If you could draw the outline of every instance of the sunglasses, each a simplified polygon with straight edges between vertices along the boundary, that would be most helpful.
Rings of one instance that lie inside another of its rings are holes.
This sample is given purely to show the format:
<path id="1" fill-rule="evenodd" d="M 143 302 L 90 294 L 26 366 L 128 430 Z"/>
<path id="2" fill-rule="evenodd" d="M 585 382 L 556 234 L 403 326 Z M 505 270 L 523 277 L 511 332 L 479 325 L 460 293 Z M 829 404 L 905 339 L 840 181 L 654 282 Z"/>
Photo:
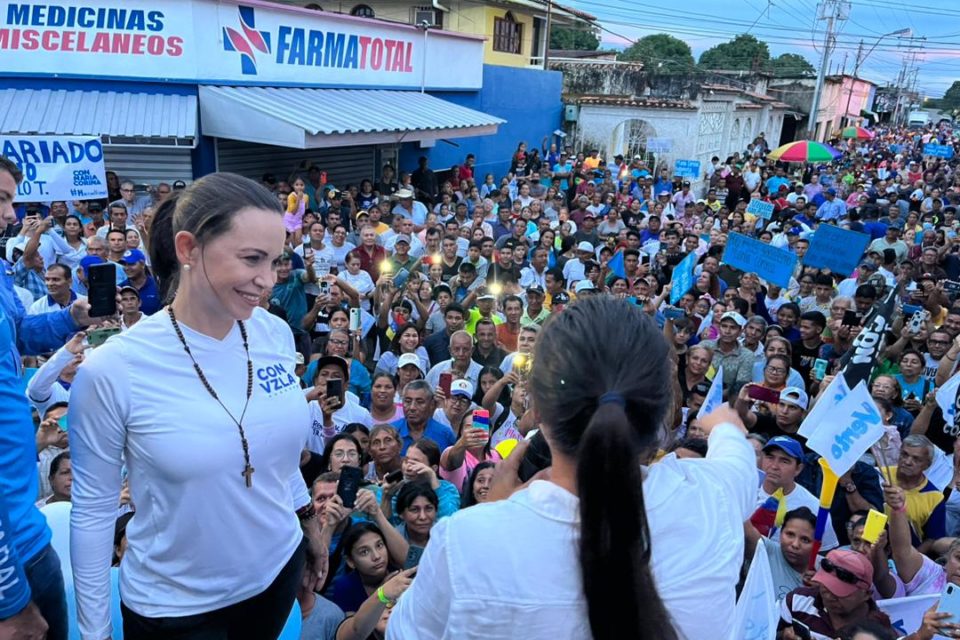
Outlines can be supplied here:
<path id="1" fill-rule="evenodd" d="M 862 579 L 852 572 L 836 565 L 827 559 L 825 558 L 821 561 L 820 568 L 826 572 L 834 575 L 843 582 L 853 585 L 858 585 L 864 582 Z"/>

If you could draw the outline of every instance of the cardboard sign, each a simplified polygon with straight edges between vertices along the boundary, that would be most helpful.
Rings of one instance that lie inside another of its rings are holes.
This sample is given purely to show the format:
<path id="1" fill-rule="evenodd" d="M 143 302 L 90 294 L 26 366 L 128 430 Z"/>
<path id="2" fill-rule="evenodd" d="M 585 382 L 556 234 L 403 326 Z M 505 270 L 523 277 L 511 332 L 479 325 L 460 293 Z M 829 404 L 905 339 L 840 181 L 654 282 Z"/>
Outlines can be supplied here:
<path id="1" fill-rule="evenodd" d="M 783 249 L 772 246 L 738 233 L 730 233 L 723 256 L 723 262 L 731 266 L 747 272 L 754 272 L 766 280 L 784 288 L 788 286 L 797 262 L 797 256 Z"/>
<path id="2" fill-rule="evenodd" d="M 848 275 L 853 272 L 860 262 L 863 254 L 871 239 L 870 235 L 844 229 L 828 224 L 820 224 L 812 238 L 809 248 L 803 259 L 803 265 L 818 268 L 828 268 L 833 272 Z"/>
<path id="3" fill-rule="evenodd" d="M 671 278 L 671 285 L 670 304 L 675 305 L 686 292 L 690 290 L 693 285 L 693 271 L 698 257 L 696 252 L 691 252 L 674 268 Z"/>
<path id="4" fill-rule="evenodd" d="M 674 164 L 674 176 L 696 180 L 700 175 L 700 161 L 694 160 L 676 160 Z"/>
<path id="5" fill-rule="evenodd" d="M 14 201 L 19 202 L 45 202 L 56 200 L 66 201 L 107 198 L 108 194 L 105 174 L 102 144 L 98 137 L 80 136 L 16 136 L 0 136 L 0 154 L 14 162 L 24 174 L 24 179 L 18 186 Z"/>
<path id="6" fill-rule="evenodd" d="M 765 219 L 770 219 L 774 213 L 775 205 L 772 203 L 766 202 L 757 198 L 751 198 L 747 207 L 746 212 Z"/>

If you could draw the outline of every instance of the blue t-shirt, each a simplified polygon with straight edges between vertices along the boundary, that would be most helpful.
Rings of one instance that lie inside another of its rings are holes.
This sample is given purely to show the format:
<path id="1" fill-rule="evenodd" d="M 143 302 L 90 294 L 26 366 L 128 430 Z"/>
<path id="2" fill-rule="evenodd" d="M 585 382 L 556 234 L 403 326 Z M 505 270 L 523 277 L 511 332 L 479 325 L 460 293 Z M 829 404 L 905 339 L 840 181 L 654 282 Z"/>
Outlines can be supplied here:
<path id="1" fill-rule="evenodd" d="M 148 276 L 142 288 L 136 288 L 129 279 L 125 280 L 121 285 L 123 287 L 129 286 L 137 289 L 140 296 L 140 311 L 146 315 L 151 315 L 159 311 L 162 305 L 158 286 L 154 278 Z"/>
<path id="2" fill-rule="evenodd" d="M 304 277 L 305 270 L 299 269 L 292 269 L 286 281 L 276 283 L 271 294 L 271 301 L 286 311 L 288 324 L 293 328 L 300 329 L 303 317 L 307 312 Z"/>
<path id="3" fill-rule="evenodd" d="M 453 431 L 450 427 L 430 418 L 427 423 L 423 433 L 423 437 L 432 440 L 438 445 L 441 452 L 455 443 L 457 439 Z M 405 455 L 407 450 L 415 441 L 410 434 L 406 419 L 404 418 L 391 423 L 398 430 L 403 444 L 401 455 Z"/>

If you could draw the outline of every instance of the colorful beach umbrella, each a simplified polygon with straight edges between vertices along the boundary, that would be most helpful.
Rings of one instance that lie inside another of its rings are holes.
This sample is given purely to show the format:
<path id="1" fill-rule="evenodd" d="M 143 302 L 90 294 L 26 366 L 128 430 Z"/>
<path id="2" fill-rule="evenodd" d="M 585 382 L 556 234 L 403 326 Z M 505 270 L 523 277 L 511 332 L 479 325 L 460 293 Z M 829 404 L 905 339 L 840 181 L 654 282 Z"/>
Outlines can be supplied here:
<path id="1" fill-rule="evenodd" d="M 841 152 L 826 144 L 814 141 L 797 141 L 783 145 L 768 154 L 768 158 L 776 161 L 793 162 L 829 162 L 842 156 Z"/>
<path id="2" fill-rule="evenodd" d="M 858 126 L 851 126 L 841 129 L 841 137 L 845 139 L 872 139 L 874 136 L 873 132 Z"/>

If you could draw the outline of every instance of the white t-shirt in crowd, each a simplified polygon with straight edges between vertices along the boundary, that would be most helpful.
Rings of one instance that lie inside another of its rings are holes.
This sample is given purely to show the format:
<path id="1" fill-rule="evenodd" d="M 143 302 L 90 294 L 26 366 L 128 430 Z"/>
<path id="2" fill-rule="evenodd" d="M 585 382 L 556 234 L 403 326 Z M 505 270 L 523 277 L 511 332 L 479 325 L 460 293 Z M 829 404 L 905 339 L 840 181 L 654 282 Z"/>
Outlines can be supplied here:
<path id="1" fill-rule="evenodd" d="M 92 638 L 110 638 L 110 564 L 121 482 L 121 467 L 125 461 L 136 515 L 127 527 L 128 547 L 121 570 L 120 589 L 124 604 L 136 613 L 150 618 L 189 616 L 214 610 L 248 599 L 268 587 L 303 540 L 295 510 L 311 500 L 298 466 L 309 430 L 310 412 L 294 372 L 296 364 L 293 337 L 284 321 L 257 307 L 246 324 L 254 373 L 252 395 L 242 422 L 249 445 L 250 462 L 255 470 L 250 488 L 245 485 L 243 452 L 237 425 L 204 389 L 165 312 L 154 314 L 90 352 L 72 387 L 70 442 L 73 464 L 71 550 L 81 635 Z M 239 419 L 246 399 L 247 359 L 236 323 L 222 341 L 199 333 L 180 323 L 186 340 L 208 381 L 230 412 Z"/>
<path id="2" fill-rule="evenodd" d="M 432 388 L 435 389 L 439 386 L 439 376 L 443 373 L 450 372 L 453 362 L 451 358 L 435 365 L 430 369 L 425 378 Z M 482 370 L 482 365 L 471 359 L 467 371 L 464 376 L 468 380 L 473 384 L 475 389 L 478 383 L 480 371 Z"/>
<path id="3" fill-rule="evenodd" d="M 344 395 L 345 399 L 344 406 L 333 413 L 332 418 L 336 433 L 340 433 L 349 423 L 361 423 L 369 428 L 373 426 L 373 421 L 369 411 L 361 406 L 357 397 L 352 392 L 346 391 Z M 309 401 L 310 411 L 311 431 L 308 437 L 306 448 L 315 453 L 322 454 L 325 447 L 322 432 L 324 425 L 323 414 L 318 401 Z"/>
<path id="4" fill-rule="evenodd" d="M 590 636 L 577 549 L 579 534 L 579 505 L 577 497 L 549 481 L 537 481 L 505 500 L 473 506 L 437 522 L 418 568 L 418 576 L 393 609 L 387 631 L 388 640 L 430 640 L 444 638 L 503 640 L 515 638 L 520 628 L 526 640 L 581 640 Z M 741 432 L 733 425 L 721 424 L 711 432 L 706 460 L 679 460 L 672 454 L 645 470 L 643 490 L 652 544 L 651 566 L 658 592 L 683 638 L 729 638 L 733 625 L 735 591 L 744 552 L 743 523 L 753 510 L 757 478 L 755 453 Z M 528 540 L 536 543 L 490 546 L 490 539 Z"/>

